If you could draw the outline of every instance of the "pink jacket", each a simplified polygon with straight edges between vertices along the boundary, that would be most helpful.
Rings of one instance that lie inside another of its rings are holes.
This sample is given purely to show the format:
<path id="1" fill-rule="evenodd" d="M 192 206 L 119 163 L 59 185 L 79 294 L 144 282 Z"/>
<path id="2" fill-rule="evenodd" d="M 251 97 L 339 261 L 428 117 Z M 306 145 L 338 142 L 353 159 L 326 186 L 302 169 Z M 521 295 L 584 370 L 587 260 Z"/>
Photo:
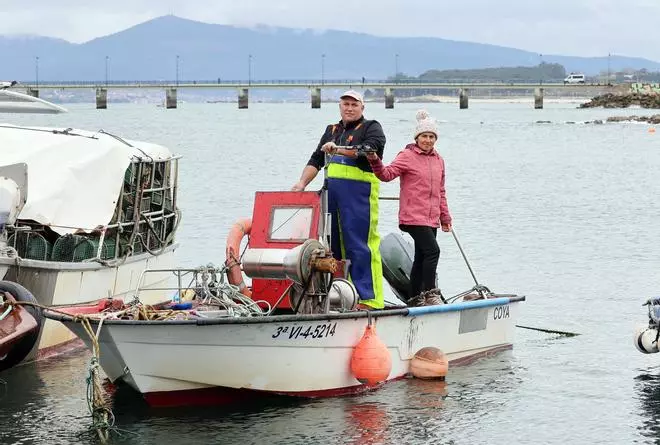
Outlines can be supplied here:
<path id="1" fill-rule="evenodd" d="M 443 158 L 434 150 L 429 153 L 425 153 L 415 144 L 408 144 L 396 157 L 389 166 L 384 166 L 380 159 L 370 161 L 374 174 L 382 181 L 388 182 L 400 176 L 399 219 L 399 224 L 438 227 L 442 224 L 451 224 L 451 218 L 448 207 L 445 192 L 445 171 Z"/>

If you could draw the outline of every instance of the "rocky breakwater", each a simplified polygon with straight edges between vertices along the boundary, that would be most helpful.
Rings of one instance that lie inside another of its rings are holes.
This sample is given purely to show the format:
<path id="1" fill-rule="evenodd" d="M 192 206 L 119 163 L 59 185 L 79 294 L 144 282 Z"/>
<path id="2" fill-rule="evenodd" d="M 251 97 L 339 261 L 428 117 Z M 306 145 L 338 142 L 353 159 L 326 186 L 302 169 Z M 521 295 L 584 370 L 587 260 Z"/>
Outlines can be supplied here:
<path id="1" fill-rule="evenodd" d="M 597 107 L 610 108 L 627 108 L 633 105 L 651 109 L 656 108 L 660 108 L 660 95 L 656 94 L 648 94 L 632 93 L 620 94 L 608 93 L 593 98 L 588 102 L 580 104 L 579 108 L 593 108 Z"/>

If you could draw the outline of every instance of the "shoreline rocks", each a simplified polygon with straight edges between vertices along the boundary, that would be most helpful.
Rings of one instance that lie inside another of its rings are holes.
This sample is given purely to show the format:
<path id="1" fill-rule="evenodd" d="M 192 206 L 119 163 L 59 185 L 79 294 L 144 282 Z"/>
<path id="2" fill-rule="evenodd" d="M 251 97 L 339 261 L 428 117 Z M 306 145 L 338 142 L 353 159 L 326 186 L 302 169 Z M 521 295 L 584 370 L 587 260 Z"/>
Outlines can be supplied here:
<path id="1" fill-rule="evenodd" d="M 607 118 L 607 122 L 642 122 L 656 125 L 660 124 L 660 114 L 656 114 L 649 116 L 613 116 Z"/>
<path id="2" fill-rule="evenodd" d="M 588 102 L 580 104 L 579 108 L 592 108 L 596 107 L 611 108 L 627 108 L 633 105 L 637 105 L 643 108 L 651 109 L 656 108 L 660 108 L 660 95 L 651 93 L 651 94 L 630 93 L 622 94 L 607 93 L 593 98 Z"/>

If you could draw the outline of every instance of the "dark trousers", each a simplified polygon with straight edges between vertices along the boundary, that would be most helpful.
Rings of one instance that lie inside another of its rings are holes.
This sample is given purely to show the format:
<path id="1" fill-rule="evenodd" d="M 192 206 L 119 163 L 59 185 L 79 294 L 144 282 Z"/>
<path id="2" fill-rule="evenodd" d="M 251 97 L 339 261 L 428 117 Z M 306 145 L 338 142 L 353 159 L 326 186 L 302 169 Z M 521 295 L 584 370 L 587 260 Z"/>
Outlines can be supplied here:
<path id="1" fill-rule="evenodd" d="M 409 298 L 413 298 L 422 292 L 432 289 L 436 287 L 436 272 L 439 259 L 440 251 L 436 238 L 437 232 L 437 228 L 427 226 L 407 225 L 399 225 L 401 230 L 410 234 L 414 241 L 414 248 L 415 252 L 410 279 L 410 293 Z"/>

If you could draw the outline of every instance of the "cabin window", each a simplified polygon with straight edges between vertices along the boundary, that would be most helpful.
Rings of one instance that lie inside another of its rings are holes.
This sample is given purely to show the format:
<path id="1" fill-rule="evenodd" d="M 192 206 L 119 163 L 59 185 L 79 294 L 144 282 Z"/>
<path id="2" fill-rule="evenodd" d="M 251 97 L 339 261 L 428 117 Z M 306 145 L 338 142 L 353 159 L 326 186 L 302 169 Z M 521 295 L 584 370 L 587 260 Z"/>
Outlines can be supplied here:
<path id="1" fill-rule="evenodd" d="M 269 241 L 290 242 L 302 242 L 310 238 L 311 232 L 313 213 L 313 208 L 309 206 L 299 207 L 301 206 L 289 206 L 285 207 L 273 207 L 271 210 L 270 224 L 268 230 L 268 235 Z"/>

